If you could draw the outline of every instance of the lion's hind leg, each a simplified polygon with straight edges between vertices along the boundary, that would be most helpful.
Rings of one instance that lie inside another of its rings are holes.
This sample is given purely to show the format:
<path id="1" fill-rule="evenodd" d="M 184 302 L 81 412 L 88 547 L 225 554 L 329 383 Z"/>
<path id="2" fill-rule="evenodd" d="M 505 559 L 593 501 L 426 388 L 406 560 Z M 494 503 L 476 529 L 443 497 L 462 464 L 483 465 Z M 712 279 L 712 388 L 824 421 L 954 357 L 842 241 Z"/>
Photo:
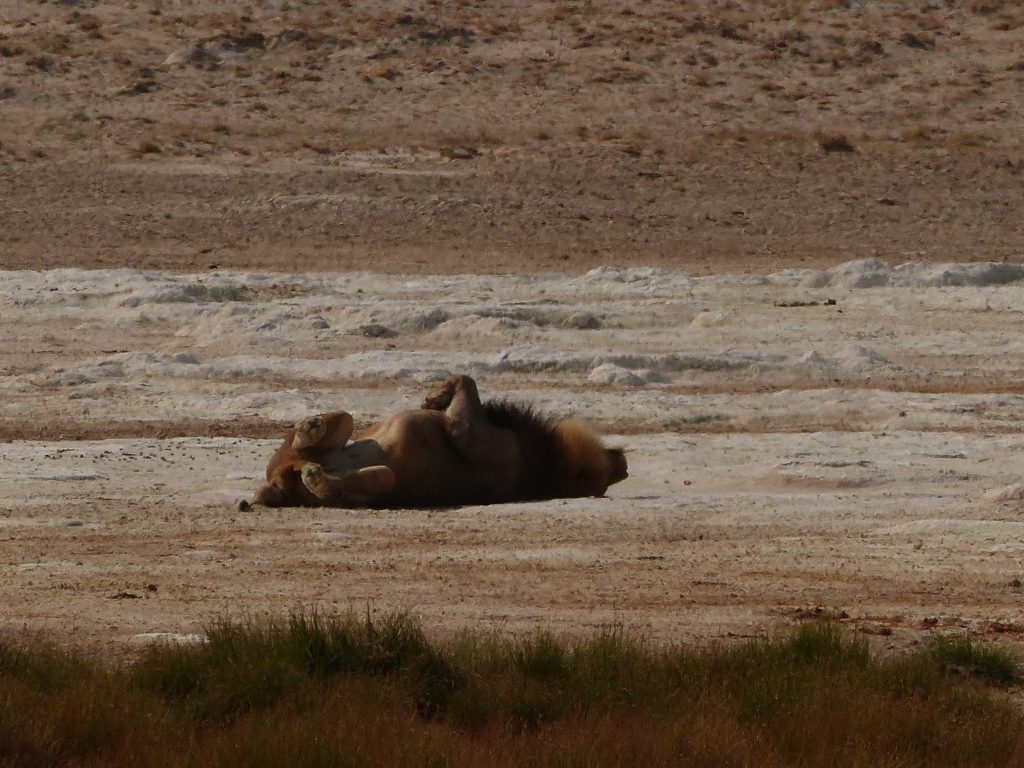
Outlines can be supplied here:
<path id="1" fill-rule="evenodd" d="M 351 436 L 354 426 L 352 416 L 346 412 L 341 411 L 306 417 L 295 425 L 292 446 L 296 451 L 310 451 L 314 449 L 318 452 L 328 451 L 337 448 L 343 448 Z"/>
<path id="2" fill-rule="evenodd" d="M 476 383 L 471 377 L 463 375 L 455 375 L 438 385 L 425 399 L 422 405 L 424 409 L 443 411 L 445 415 L 445 430 L 460 451 L 468 452 L 479 448 L 478 441 L 496 439 L 498 433 L 502 431 L 490 423 L 480 400 Z"/>
<path id="3" fill-rule="evenodd" d="M 380 501 L 394 490 L 396 482 L 396 476 L 393 470 L 383 465 L 376 465 L 364 468 L 338 476 L 329 474 L 318 464 L 310 462 L 303 467 L 301 475 L 305 487 L 327 506 L 343 507 L 372 506 Z"/>
<path id="4" fill-rule="evenodd" d="M 477 385 L 470 376 L 456 375 L 437 386 L 424 401 L 424 408 L 443 411 L 445 432 L 467 466 L 471 467 L 480 483 L 494 499 L 504 499 L 510 494 L 518 472 L 519 460 L 518 441 L 513 433 L 492 423 L 479 397 Z"/>
<path id="5" fill-rule="evenodd" d="M 422 408 L 443 411 L 445 430 L 458 450 L 468 456 L 478 455 L 482 452 L 493 452 L 506 442 L 509 436 L 506 431 L 493 425 L 489 420 L 480 399 L 476 383 L 473 378 L 465 375 L 454 375 L 435 387 L 424 400 Z"/>

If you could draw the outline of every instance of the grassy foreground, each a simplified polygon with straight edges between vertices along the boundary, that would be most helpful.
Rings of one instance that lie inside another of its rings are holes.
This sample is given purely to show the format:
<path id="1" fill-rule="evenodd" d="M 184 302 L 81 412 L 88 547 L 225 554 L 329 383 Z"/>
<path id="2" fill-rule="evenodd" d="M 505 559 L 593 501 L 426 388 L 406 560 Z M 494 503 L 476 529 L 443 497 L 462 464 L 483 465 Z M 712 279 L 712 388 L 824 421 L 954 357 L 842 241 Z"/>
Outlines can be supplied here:
<path id="1" fill-rule="evenodd" d="M 541 632 L 516 639 L 471 632 L 445 644 L 429 642 L 416 620 L 401 614 L 377 620 L 298 614 L 276 622 L 222 623 L 210 628 L 207 644 L 153 647 L 134 663 L 117 668 L 36 640 L 0 640 L 0 766 L 522 766 L 1024 766 L 1024 713 L 1003 692 L 1021 682 L 1019 664 L 1006 653 L 959 638 L 896 657 L 874 655 L 863 640 L 827 624 L 804 625 L 787 636 L 726 647 L 657 647 L 619 629 L 568 642 Z"/>

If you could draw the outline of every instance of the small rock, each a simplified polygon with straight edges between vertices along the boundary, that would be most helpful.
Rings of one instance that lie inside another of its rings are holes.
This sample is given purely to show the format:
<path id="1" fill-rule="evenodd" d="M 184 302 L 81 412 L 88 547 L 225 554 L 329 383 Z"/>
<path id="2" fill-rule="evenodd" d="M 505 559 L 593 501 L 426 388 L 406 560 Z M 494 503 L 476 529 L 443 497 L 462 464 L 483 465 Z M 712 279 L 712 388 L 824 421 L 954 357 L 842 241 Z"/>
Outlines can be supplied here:
<path id="1" fill-rule="evenodd" d="M 206 642 L 206 637 L 200 634 L 192 633 L 151 632 L 149 633 L 142 633 L 131 636 L 130 642 L 137 644 L 153 644 L 157 643 L 180 644 L 196 644 Z"/>
<path id="2" fill-rule="evenodd" d="M 569 323 L 570 327 L 581 330 L 594 330 L 599 329 L 602 325 L 600 318 L 590 312 L 575 312 L 569 319 Z"/>
<path id="3" fill-rule="evenodd" d="M 158 89 L 158 85 L 154 79 L 141 79 L 128 86 L 118 89 L 117 95 L 140 95 L 150 93 Z"/>
<path id="4" fill-rule="evenodd" d="M 1020 634 L 1022 631 L 1022 626 L 1014 622 L 1005 622 L 996 620 L 998 621 L 990 621 L 988 628 L 989 632 L 1000 634 Z"/>
<path id="5" fill-rule="evenodd" d="M 725 313 L 718 311 L 713 311 L 703 310 L 696 315 L 690 323 L 691 327 L 698 328 L 709 328 L 722 326 L 729 322 L 729 316 Z"/>
<path id="6" fill-rule="evenodd" d="M 654 369 L 646 368 L 634 370 L 636 374 L 645 382 L 649 384 L 660 384 L 667 383 L 671 380 L 666 375 Z"/>
<path id="7" fill-rule="evenodd" d="M 431 331 L 446 322 L 451 318 L 448 312 L 439 308 L 435 308 L 429 311 L 417 314 L 412 321 L 412 327 L 419 331 Z"/>
<path id="8" fill-rule="evenodd" d="M 479 156 L 479 151 L 472 147 L 460 146 L 446 146 L 439 149 L 439 154 L 446 159 L 455 160 L 472 160 Z"/>
<path id="9" fill-rule="evenodd" d="M 54 383 L 60 386 L 67 386 L 71 387 L 94 383 L 91 378 L 81 373 L 73 371 L 68 371 L 57 375 L 54 379 Z"/>
<path id="10" fill-rule="evenodd" d="M 202 67 L 213 67 L 220 63 L 221 57 L 219 49 L 215 47 L 208 47 L 200 43 L 189 48 L 177 50 L 168 55 L 161 64 L 165 66 L 178 66 L 190 64 Z"/>
<path id="11" fill-rule="evenodd" d="M 392 338 L 398 336 L 397 332 L 388 327 L 378 323 L 369 323 L 359 326 L 355 331 L 368 338 Z"/>
<path id="12" fill-rule="evenodd" d="M 997 489 L 993 489 L 985 493 L 985 498 L 995 501 L 1017 501 L 1024 500 L 1024 483 L 1018 483 Z"/>
<path id="13" fill-rule="evenodd" d="M 631 386 L 642 386 L 646 383 L 644 379 L 632 371 L 623 367 L 610 363 L 604 363 L 594 368 L 588 376 L 588 381 L 595 383 L 606 384 L 613 384 Z"/>
<path id="14" fill-rule="evenodd" d="M 890 636 L 893 634 L 893 630 L 891 626 L 878 622 L 873 622 L 862 625 L 858 628 L 861 633 L 882 636 Z"/>

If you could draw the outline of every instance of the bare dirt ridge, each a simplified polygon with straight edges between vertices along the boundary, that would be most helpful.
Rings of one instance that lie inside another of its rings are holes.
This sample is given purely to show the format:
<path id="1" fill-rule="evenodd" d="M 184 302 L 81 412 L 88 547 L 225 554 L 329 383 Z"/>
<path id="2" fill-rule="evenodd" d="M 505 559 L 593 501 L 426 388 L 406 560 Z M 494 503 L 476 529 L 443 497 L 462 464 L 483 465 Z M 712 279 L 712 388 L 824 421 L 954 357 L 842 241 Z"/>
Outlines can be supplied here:
<path id="1" fill-rule="evenodd" d="M 190 636 L 216 617 L 315 605 L 331 610 L 412 608 L 436 632 L 471 625 L 575 632 L 617 621 L 665 639 L 717 639 L 761 633 L 780 623 L 829 615 L 896 647 L 942 631 L 968 631 L 1017 645 L 1023 637 L 1020 456 L 1024 346 L 1019 340 L 1024 232 L 1018 199 L 1024 165 L 1024 6 L 1004 0 L 866 3 L 841 1 L 484 3 L 68 1 L 27 4 L 0 0 L 0 589 L 4 629 L 39 629 L 117 655 L 158 637 Z M 239 511 L 236 502 L 254 490 L 281 427 L 315 411 L 346 408 L 362 423 L 418 402 L 428 384 L 452 372 L 472 372 L 487 393 L 506 394 L 558 415 L 581 412 L 628 448 L 633 475 L 606 499 L 423 512 Z"/>
<path id="2" fill-rule="evenodd" d="M 610 263 L 672 266 L 700 272 L 770 272 L 781 264 L 828 265 L 860 257 L 941 261 L 1020 259 L 1024 240 L 1016 194 L 1024 167 L 1024 113 L 1018 95 L 1024 79 L 1024 9 L 1000 0 L 871 3 L 787 0 L 740 3 L 411 3 L 238 3 L 151 2 L 0 2 L 0 267 L 139 266 L 197 271 L 215 267 L 294 270 L 359 269 L 403 273 L 569 271 Z"/>

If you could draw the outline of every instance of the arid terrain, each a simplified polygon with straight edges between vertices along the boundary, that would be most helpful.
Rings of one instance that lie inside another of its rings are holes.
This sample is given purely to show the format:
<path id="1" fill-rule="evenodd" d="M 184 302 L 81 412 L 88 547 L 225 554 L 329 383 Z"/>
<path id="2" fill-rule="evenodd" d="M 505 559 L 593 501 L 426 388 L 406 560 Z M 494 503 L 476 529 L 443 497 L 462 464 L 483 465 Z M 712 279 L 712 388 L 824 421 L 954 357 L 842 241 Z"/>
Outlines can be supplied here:
<path id="1" fill-rule="evenodd" d="M 1022 471 L 1024 252 L 1024 6 L 1000 0 L 925 3 L 836 1 L 459 3 L 0 2 L 0 596 L 3 627 L 41 629 L 117 655 L 159 633 L 191 635 L 212 619 L 316 605 L 332 610 L 413 610 L 439 632 L 470 625 L 570 631 L 618 621 L 665 639 L 716 639 L 762 633 L 786 622 L 824 614 L 897 646 L 943 631 L 967 631 L 1017 644 L 1024 639 L 1024 491 Z M 284 425 L 319 409 L 346 408 L 362 423 L 416 402 L 432 380 L 470 371 L 488 393 L 509 394 L 556 414 L 582 413 L 629 450 L 631 477 L 605 499 L 428 511 L 242 510 Z"/>

